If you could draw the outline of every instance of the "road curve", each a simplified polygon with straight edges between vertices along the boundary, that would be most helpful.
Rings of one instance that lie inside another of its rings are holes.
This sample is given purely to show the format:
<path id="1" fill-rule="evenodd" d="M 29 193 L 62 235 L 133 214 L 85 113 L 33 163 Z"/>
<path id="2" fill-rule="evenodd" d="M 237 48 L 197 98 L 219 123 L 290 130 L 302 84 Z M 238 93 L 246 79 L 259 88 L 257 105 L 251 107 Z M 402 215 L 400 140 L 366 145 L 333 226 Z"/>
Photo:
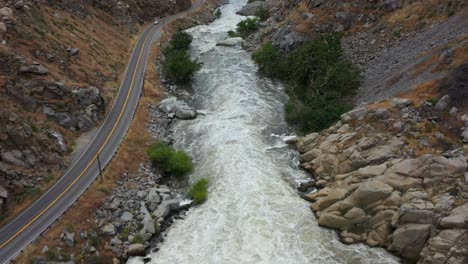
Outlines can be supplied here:
<path id="1" fill-rule="evenodd" d="M 30 243 L 34 240 L 52 224 L 77 200 L 99 175 L 97 156 L 98 152 L 102 168 L 106 166 L 112 158 L 125 136 L 137 107 L 143 86 L 144 76 L 151 45 L 155 39 L 160 38 L 165 24 L 183 16 L 188 12 L 195 10 L 203 4 L 204 0 L 197 0 L 189 9 L 175 15 L 161 19 L 158 25 L 151 24 L 140 37 L 134 48 L 125 72 L 118 94 L 110 111 L 96 135 L 82 155 L 68 171 L 45 193 L 34 203 L 0 230 L 0 263 L 8 263 L 14 258 Z"/>

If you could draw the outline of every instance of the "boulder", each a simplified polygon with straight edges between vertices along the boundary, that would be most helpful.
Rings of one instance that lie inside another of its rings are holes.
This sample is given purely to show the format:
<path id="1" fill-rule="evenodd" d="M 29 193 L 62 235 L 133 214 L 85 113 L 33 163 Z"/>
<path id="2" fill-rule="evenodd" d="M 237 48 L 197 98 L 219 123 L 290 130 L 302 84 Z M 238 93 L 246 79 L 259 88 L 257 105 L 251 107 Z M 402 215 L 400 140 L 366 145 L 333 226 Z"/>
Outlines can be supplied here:
<path id="1" fill-rule="evenodd" d="M 75 238 L 75 233 L 64 232 L 63 234 L 62 232 L 61 238 L 65 243 L 67 246 L 72 247 L 73 247 L 75 243 L 74 236 Z"/>
<path id="2" fill-rule="evenodd" d="M 172 97 L 165 99 L 160 102 L 159 107 L 164 111 L 169 114 L 175 114 L 176 117 L 180 119 L 193 119 L 197 117 L 197 112 L 192 108 L 182 101 L 178 101 L 175 97 Z"/>
<path id="3" fill-rule="evenodd" d="M 451 99 L 449 95 L 444 95 L 443 97 L 439 99 L 434 108 L 436 110 L 440 111 L 444 111 L 448 109 L 450 105 Z"/>
<path id="4" fill-rule="evenodd" d="M 146 246 L 142 244 L 138 243 L 129 245 L 127 251 L 127 255 L 130 256 L 144 256 L 146 251 Z"/>
<path id="5" fill-rule="evenodd" d="M 459 206 L 452 210 L 452 211 L 449 216 L 442 218 L 439 225 L 445 228 L 463 228 L 468 229 L 468 203 L 465 204 L 460 206 Z"/>
<path id="6" fill-rule="evenodd" d="M 419 259 L 419 255 L 426 242 L 430 235 L 431 225 L 425 224 L 406 224 L 399 227 L 393 234 L 393 241 L 390 247 L 391 250 L 396 251 L 400 255 L 404 257 L 414 261 Z"/>
<path id="7" fill-rule="evenodd" d="M 403 204 L 398 210 L 398 224 L 402 225 L 403 224 L 409 223 L 424 224 L 431 224 L 433 223 L 434 213 L 430 210 L 422 210 L 411 204 Z"/>
<path id="8" fill-rule="evenodd" d="M 337 188 L 330 191 L 327 196 L 319 198 L 312 206 L 313 211 L 321 211 L 330 206 L 336 202 L 343 199 L 345 196 L 347 192 L 347 190 L 343 188 Z"/>
<path id="9" fill-rule="evenodd" d="M 145 206 L 144 202 L 141 202 L 141 208 L 140 210 L 144 215 L 142 222 L 142 229 L 140 230 L 140 234 L 142 235 L 146 233 L 155 234 L 156 232 L 155 223 L 153 219 Z"/>
<path id="10" fill-rule="evenodd" d="M 412 100 L 403 98 L 393 98 L 392 100 L 392 104 L 393 108 L 401 109 L 409 106 L 413 104 Z"/>
<path id="11" fill-rule="evenodd" d="M 320 214 L 319 219 L 319 225 L 325 226 L 333 228 L 346 229 L 351 227 L 354 225 L 358 224 L 363 223 L 369 219 L 370 217 L 366 215 L 363 215 L 359 217 L 351 219 L 348 219 L 337 214 L 339 213 L 335 211 L 335 212 L 328 213 L 324 213 Z"/>
<path id="12" fill-rule="evenodd" d="M 21 66 L 19 69 L 19 73 L 24 74 L 32 74 L 41 75 L 45 75 L 49 73 L 49 71 L 47 68 L 40 64 L 31 64 L 33 65 L 29 65 Z"/>
<path id="13" fill-rule="evenodd" d="M 461 135 L 462 139 L 464 143 L 468 143 L 468 125 L 463 131 Z"/>
<path id="14" fill-rule="evenodd" d="M 116 229 L 114 225 L 112 224 L 108 224 L 104 226 L 101 229 L 102 233 L 106 235 L 115 235 L 116 233 Z"/>
<path id="15" fill-rule="evenodd" d="M 369 166 L 361 168 L 354 172 L 353 176 L 363 179 L 367 178 L 371 178 L 376 176 L 383 175 L 387 169 L 387 168 L 386 164 L 381 164 L 379 165 Z"/>
<path id="16" fill-rule="evenodd" d="M 357 189 L 346 199 L 356 206 L 365 206 L 385 198 L 392 194 L 394 188 L 382 182 L 374 180 L 368 180 L 368 181 L 361 183 Z"/>
<path id="17" fill-rule="evenodd" d="M 299 150 L 301 153 L 305 153 L 313 149 L 315 145 L 316 141 L 320 136 L 318 133 L 312 133 L 310 134 L 309 134 L 304 137 L 299 138 L 296 145 Z"/>
<path id="18" fill-rule="evenodd" d="M 7 28 L 4 22 L 0 22 L 0 34 L 3 34 L 7 32 Z"/>
<path id="19" fill-rule="evenodd" d="M 165 200 L 161 203 L 153 214 L 154 214 L 156 218 L 164 218 L 168 216 L 171 212 L 173 210 L 178 210 L 180 205 L 179 201 L 178 201 L 174 199 L 169 199 L 171 200 Z"/>
<path id="20" fill-rule="evenodd" d="M 120 218 L 123 222 L 128 222 L 133 220 L 134 216 L 133 214 L 127 211 L 125 212 L 124 212 Z"/>
<path id="21" fill-rule="evenodd" d="M 365 107 L 359 107 L 361 108 L 357 108 L 350 111 L 341 115 L 341 121 L 344 123 L 346 123 L 354 119 L 360 120 L 366 116 L 368 112 L 368 109 Z"/>
<path id="22" fill-rule="evenodd" d="M 272 34 L 271 39 L 272 44 L 273 46 L 278 48 L 284 52 L 289 53 L 295 49 L 295 48 L 304 43 L 305 39 L 304 36 L 299 33 L 293 28 L 289 26 L 282 26 Z"/>
<path id="23" fill-rule="evenodd" d="M 152 188 L 154 189 L 150 189 L 148 193 L 147 200 L 148 202 L 153 203 L 158 203 L 156 204 L 160 203 L 161 199 L 159 195 L 156 191 L 156 189 Z"/>
<path id="24" fill-rule="evenodd" d="M 245 5 L 242 9 L 237 12 L 237 14 L 245 16 L 256 16 L 259 11 L 259 10 L 268 8 L 268 4 L 266 2 L 262 1 L 254 1 L 256 2 L 249 3 Z"/>
<path id="25" fill-rule="evenodd" d="M 8 197 L 8 192 L 4 187 L 0 185 L 0 199 L 3 198 L 3 199 L 7 199 Z"/>
<path id="26" fill-rule="evenodd" d="M 243 39 L 240 37 L 235 37 L 233 38 L 228 38 L 224 40 L 217 42 L 216 46 L 236 46 L 242 43 Z"/>
<path id="27" fill-rule="evenodd" d="M 11 17 L 13 14 L 13 10 L 11 8 L 7 7 L 2 7 L 4 8 L 0 8 L 0 17 Z"/>

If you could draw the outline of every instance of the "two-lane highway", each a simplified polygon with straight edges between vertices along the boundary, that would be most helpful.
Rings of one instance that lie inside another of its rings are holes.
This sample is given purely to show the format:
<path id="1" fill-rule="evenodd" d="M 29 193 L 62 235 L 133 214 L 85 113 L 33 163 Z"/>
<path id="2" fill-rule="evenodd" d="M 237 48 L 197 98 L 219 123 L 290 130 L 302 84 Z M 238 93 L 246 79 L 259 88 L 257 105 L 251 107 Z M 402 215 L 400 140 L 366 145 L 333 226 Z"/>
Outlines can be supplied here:
<path id="1" fill-rule="evenodd" d="M 134 48 L 118 93 L 111 110 L 94 138 L 80 158 L 56 183 L 33 204 L 0 230 L 0 263 L 8 263 L 21 252 L 21 250 L 34 240 L 61 216 L 83 193 L 89 187 L 99 174 L 97 159 L 98 153 L 102 167 L 107 165 L 125 136 L 137 107 L 141 94 L 148 57 L 153 40 L 161 37 L 163 30 L 163 25 L 183 16 L 188 12 L 195 10 L 203 4 L 204 0 L 197 0 L 188 10 L 160 20 L 159 25 L 151 24 L 140 37 Z"/>

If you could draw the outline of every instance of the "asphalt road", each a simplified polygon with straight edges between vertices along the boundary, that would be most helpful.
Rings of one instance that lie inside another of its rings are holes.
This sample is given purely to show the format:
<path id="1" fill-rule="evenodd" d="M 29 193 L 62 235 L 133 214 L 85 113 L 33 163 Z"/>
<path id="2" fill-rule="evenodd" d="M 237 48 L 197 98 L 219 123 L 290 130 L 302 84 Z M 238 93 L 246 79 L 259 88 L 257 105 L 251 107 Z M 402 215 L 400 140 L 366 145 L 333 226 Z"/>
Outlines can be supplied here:
<path id="1" fill-rule="evenodd" d="M 103 168 L 109 163 L 125 136 L 137 107 L 141 93 L 144 79 L 144 75 L 151 46 L 154 40 L 160 38 L 165 24 L 183 16 L 188 12 L 195 10 L 203 4 L 204 0 L 197 0 L 189 9 L 175 15 L 161 19 L 158 25 L 151 24 L 144 32 L 136 44 L 126 69 L 124 78 L 111 110 L 94 138 L 76 163 L 45 193 L 33 204 L 0 230 L 0 263 L 8 263 L 15 257 L 30 243 L 50 226 L 77 200 L 99 175 L 99 169 L 97 157 L 98 152 L 100 163 Z"/>

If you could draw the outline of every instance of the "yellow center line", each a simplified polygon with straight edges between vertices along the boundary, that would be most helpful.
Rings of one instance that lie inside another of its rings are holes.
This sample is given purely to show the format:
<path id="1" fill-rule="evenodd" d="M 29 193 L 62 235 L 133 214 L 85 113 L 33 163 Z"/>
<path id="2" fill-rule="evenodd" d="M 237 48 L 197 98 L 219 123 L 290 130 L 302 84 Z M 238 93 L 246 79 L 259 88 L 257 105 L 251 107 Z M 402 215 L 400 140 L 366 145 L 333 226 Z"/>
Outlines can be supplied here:
<path id="1" fill-rule="evenodd" d="M 132 79 L 130 86 L 130 88 L 121 111 L 120 112 L 118 118 L 113 127 L 110 133 L 103 144 L 100 148 L 97 153 L 87 165 L 85 168 L 75 180 L 67 186 L 67 188 L 56 198 L 44 209 L 25 225 L 6 241 L 0 245 L 0 249 L 1 249 L 14 239 L 33 223 L 47 211 L 64 195 L 69 191 L 84 174 L 89 168 L 92 164 L 97 158 L 97 155 L 101 152 L 108 142 L 110 138 L 113 134 L 122 117 L 124 111 L 128 102 L 132 89 L 133 91 L 133 86 L 137 72 L 140 63 L 144 48 L 148 38 L 154 30 L 153 28 L 148 35 L 144 39 L 142 47 L 140 51 L 138 59 Z"/>

